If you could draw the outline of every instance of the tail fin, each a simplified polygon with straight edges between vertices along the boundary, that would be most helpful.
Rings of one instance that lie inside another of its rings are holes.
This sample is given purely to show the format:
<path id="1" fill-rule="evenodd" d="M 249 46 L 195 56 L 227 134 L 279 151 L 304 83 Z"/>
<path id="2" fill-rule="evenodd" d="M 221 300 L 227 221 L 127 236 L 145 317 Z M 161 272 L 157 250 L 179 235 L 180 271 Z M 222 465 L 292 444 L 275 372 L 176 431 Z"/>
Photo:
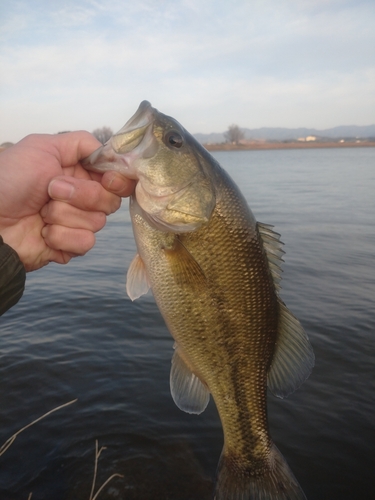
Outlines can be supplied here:
<path id="1" fill-rule="evenodd" d="M 233 468 L 228 466 L 228 461 L 223 451 L 219 462 L 218 469 L 214 500 L 307 500 L 302 490 L 282 455 L 274 444 L 271 449 L 270 464 L 270 470 L 261 476 L 253 476 L 249 474 L 245 474 L 239 475 L 238 471 L 233 470 Z"/>

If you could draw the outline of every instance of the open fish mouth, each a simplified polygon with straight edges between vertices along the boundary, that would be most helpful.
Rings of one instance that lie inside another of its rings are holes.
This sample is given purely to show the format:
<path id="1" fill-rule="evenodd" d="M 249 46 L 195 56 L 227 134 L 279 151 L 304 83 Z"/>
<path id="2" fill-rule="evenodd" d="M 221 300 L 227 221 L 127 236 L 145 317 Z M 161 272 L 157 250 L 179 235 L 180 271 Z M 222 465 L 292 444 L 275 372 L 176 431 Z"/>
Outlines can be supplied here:
<path id="1" fill-rule="evenodd" d="M 142 101 L 137 111 L 116 134 L 115 134 L 102 146 L 95 151 L 82 161 L 82 164 L 86 169 L 101 173 L 110 170 L 115 170 L 132 179 L 138 178 L 132 165 L 135 159 L 141 156 L 153 155 L 155 147 L 152 132 L 152 125 L 155 119 L 155 110 L 148 101 Z"/>
<path id="2" fill-rule="evenodd" d="M 154 120 L 154 110 L 148 101 L 142 101 L 137 111 L 126 123 L 110 140 L 112 146 L 115 152 L 119 154 L 124 154 L 136 148 L 141 142 L 146 132 L 147 128 L 151 125 Z"/>

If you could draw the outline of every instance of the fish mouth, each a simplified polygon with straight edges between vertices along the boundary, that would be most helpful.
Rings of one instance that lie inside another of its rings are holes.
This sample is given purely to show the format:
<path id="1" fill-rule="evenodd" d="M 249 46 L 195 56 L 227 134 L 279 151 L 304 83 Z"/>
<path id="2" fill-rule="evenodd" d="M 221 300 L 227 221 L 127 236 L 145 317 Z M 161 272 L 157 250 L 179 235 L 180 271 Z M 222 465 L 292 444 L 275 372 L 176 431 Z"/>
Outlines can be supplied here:
<path id="1" fill-rule="evenodd" d="M 117 133 L 116 133 L 102 146 L 96 150 L 81 162 L 85 169 L 101 173 L 110 170 L 114 170 L 118 171 L 128 178 L 134 179 L 138 179 L 138 176 L 133 165 L 135 159 L 141 156 L 144 158 L 154 154 L 156 146 L 152 131 L 152 125 L 155 119 L 155 110 L 148 101 L 142 101 L 136 112 Z"/>
<path id="2" fill-rule="evenodd" d="M 110 140 L 114 151 L 119 154 L 124 154 L 133 150 L 140 144 L 148 128 L 154 120 L 154 110 L 148 101 L 142 101 L 137 111 L 116 134 L 114 134 Z"/>

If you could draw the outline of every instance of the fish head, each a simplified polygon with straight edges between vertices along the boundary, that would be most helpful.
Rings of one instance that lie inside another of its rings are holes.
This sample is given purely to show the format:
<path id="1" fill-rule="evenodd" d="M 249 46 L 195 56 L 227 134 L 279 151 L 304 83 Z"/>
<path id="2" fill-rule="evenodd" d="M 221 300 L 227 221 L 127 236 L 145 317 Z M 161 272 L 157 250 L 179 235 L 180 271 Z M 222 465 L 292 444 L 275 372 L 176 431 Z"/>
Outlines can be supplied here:
<path id="1" fill-rule="evenodd" d="M 191 135 L 174 119 L 159 112 L 148 101 L 143 101 L 134 115 L 109 141 L 84 160 L 83 164 L 86 169 L 102 173 L 109 170 L 116 170 L 126 177 L 137 181 L 135 197 L 138 204 L 151 224 L 164 231 L 171 231 L 177 233 L 192 231 L 209 221 L 215 205 L 215 191 L 213 182 L 205 167 L 206 161 L 199 151 L 199 146 Z"/>

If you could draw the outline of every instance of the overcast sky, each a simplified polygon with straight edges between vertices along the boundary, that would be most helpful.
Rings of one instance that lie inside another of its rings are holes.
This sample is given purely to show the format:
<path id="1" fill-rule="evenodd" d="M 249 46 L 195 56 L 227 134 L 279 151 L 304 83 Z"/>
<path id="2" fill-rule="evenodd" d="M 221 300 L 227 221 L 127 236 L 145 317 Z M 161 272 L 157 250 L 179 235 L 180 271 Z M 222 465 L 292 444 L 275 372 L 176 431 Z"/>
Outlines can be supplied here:
<path id="1" fill-rule="evenodd" d="M 0 142 L 19 140 L 28 133 L 39 132 L 54 133 L 65 130 L 85 129 L 90 131 L 103 125 L 118 130 L 135 111 L 141 101 L 147 99 L 161 111 L 174 117 L 191 132 L 223 132 L 231 123 L 250 128 L 266 126 L 327 128 L 339 125 L 366 125 L 375 123 L 375 0 L 110 0 L 0 0 Z"/>

